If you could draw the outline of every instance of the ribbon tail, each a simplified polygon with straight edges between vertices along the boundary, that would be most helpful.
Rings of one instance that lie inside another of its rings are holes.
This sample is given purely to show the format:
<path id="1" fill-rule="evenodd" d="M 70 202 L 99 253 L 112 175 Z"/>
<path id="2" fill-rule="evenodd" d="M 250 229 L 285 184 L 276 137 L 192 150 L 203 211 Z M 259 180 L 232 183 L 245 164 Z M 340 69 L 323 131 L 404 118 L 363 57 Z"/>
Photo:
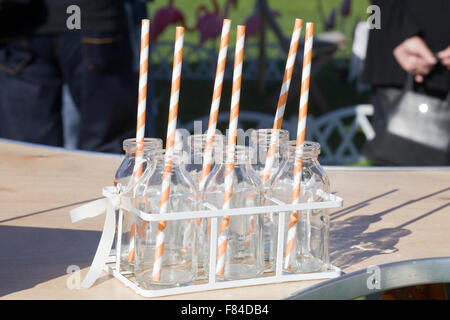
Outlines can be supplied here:
<path id="1" fill-rule="evenodd" d="M 108 206 L 109 200 L 110 199 L 104 198 L 87 203 L 77 208 L 70 210 L 70 215 L 72 224 L 73 223 L 75 223 L 84 219 L 89 218 L 95 217 L 105 212 L 105 208 Z"/>
<path id="2" fill-rule="evenodd" d="M 82 287 L 87 288 L 91 287 L 99 277 L 103 270 L 103 268 L 107 261 L 111 250 L 114 238 L 115 232 L 116 221 L 115 212 L 113 206 L 109 202 L 106 208 L 106 215 L 105 222 L 102 234 L 97 250 L 90 268 L 86 276 L 81 284 Z"/>

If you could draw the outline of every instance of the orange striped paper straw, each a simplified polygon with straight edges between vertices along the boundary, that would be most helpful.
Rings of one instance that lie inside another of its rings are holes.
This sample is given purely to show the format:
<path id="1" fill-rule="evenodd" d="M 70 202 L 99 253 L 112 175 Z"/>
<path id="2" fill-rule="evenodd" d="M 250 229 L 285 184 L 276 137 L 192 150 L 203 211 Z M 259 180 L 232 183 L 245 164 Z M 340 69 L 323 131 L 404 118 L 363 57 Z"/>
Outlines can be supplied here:
<path id="1" fill-rule="evenodd" d="M 312 51 L 314 27 L 314 23 L 306 23 L 306 30 L 303 61 L 301 91 L 299 109 L 299 113 L 297 133 L 295 158 L 294 171 L 294 183 L 292 197 L 292 204 L 296 204 L 300 202 L 302 170 L 302 161 L 303 145 L 305 137 L 306 122 L 309 91 L 310 75 L 312 56 Z M 285 262 L 284 266 L 287 270 L 290 266 L 290 262 L 295 253 L 296 232 L 298 217 L 298 211 L 295 211 L 291 216 L 289 222 L 286 247 L 285 252 Z"/>
<path id="2" fill-rule="evenodd" d="M 303 19 L 296 19 L 295 22 L 291 38 L 290 46 L 286 63 L 284 75 L 275 117 L 272 132 L 270 144 L 266 154 L 266 159 L 261 181 L 263 185 L 270 179 L 278 143 L 278 133 L 281 128 L 291 80 L 295 63 L 301 31 L 303 23 Z M 253 233 L 254 225 L 254 215 L 250 217 L 251 224 L 247 236 L 249 236 Z"/>
<path id="3" fill-rule="evenodd" d="M 270 178 L 273 165 L 278 141 L 278 136 L 274 133 L 281 128 L 291 80 L 295 63 L 298 46 L 303 23 L 303 19 L 296 19 L 293 30 L 287 59 L 286 63 L 284 76 L 276 111 L 269 149 L 266 154 L 266 160 L 262 178 L 262 184 L 266 183 Z"/>
<path id="4" fill-rule="evenodd" d="M 222 28 L 221 39 L 215 77 L 214 88 L 210 112 L 205 149 L 204 147 L 203 165 L 201 173 L 199 186 L 200 194 L 205 185 L 207 176 L 210 172 L 212 164 L 212 156 L 213 146 L 219 110 L 224 75 L 227 55 L 229 36 L 231 20 L 227 19 L 224 19 Z"/>
<path id="5" fill-rule="evenodd" d="M 227 55 L 231 20 L 224 18 L 222 27 L 221 40 L 219 50 L 215 79 L 208 126 L 206 142 L 204 147 L 203 164 L 199 184 L 199 193 L 201 199 L 202 197 L 202 192 L 204 188 L 208 174 L 210 173 L 213 160 L 212 156 L 215 134 L 216 129 L 220 103 Z M 200 217 L 197 221 L 197 225 L 200 226 L 202 220 Z"/>
<path id="6" fill-rule="evenodd" d="M 225 209 L 229 209 L 231 205 L 231 199 L 233 192 L 233 177 L 234 161 L 235 147 L 237 136 L 237 131 L 239 108 L 241 85 L 244 47 L 245 35 L 245 26 L 239 25 L 237 28 L 237 33 L 235 51 L 235 56 L 233 76 L 232 94 L 230 115 L 226 157 L 227 157 L 225 169 L 225 193 L 222 208 Z M 223 275 L 224 273 L 225 256 L 227 244 L 227 236 L 230 216 L 227 216 L 222 219 L 220 227 L 220 233 L 218 239 L 218 249 L 216 269 L 216 275 Z"/>
<path id="7" fill-rule="evenodd" d="M 142 19 L 141 24 L 141 37 L 140 58 L 139 81 L 138 106 L 136 134 L 136 158 L 135 165 L 133 170 L 134 174 L 134 182 L 136 183 L 141 176 L 143 171 L 142 156 L 144 147 L 145 125 L 146 110 L 147 88 L 148 55 L 149 49 L 149 42 L 150 20 L 146 19 Z M 130 233 L 130 242 L 128 254 L 128 261 L 130 262 L 134 261 L 135 248 L 134 241 L 135 226 L 133 223 Z"/>
<path id="8" fill-rule="evenodd" d="M 168 123 L 166 142 L 165 161 L 164 170 L 162 180 L 162 185 L 160 203 L 160 213 L 167 213 L 170 190 L 171 176 L 172 171 L 177 118 L 182 64 L 182 59 L 184 35 L 184 27 L 177 27 L 176 32 L 174 54 L 172 79 L 171 88 L 170 103 Z M 158 227 L 152 277 L 152 281 L 159 281 L 161 277 L 162 258 L 164 250 L 164 239 L 165 237 L 164 230 L 166 226 L 166 221 L 158 221 Z"/>

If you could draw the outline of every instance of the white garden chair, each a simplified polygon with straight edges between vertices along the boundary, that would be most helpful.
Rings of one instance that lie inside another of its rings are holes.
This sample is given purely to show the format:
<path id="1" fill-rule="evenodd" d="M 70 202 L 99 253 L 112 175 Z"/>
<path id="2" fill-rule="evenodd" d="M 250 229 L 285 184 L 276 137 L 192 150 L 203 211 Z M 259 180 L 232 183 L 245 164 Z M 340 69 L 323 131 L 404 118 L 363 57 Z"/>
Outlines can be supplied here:
<path id="1" fill-rule="evenodd" d="M 338 165 L 355 163 L 361 160 L 361 152 L 356 144 L 356 138 L 358 134 L 366 140 L 371 140 L 375 137 L 375 133 L 369 118 L 373 115 L 373 106 L 369 104 L 361 104 L 357 105 L 344 107 L 330 112 L 316 118 L 312 116 L 308 116 L 306 130 L 306 139 L 320 143 L 321 147 L 321 155 L 319 158 L 321 164 L 329 164 Z M 271 128 L 273 124 L 273 115 L 258 112 L 246 111 L 241 111 L 239 115 L 239 128 L 245 131 L 251 128 Z M 207 130 L 209 115 L 206 115 L 191 122 L 185 123 L 179 127 L 193 133 L 195 125 L 199 126 L 204 133 Z M 295 139 L 297 128 L 297 117 L 293 116 L 283 121 L 283 128 L 289 130 L 291 139 Z M 229 120 L 229 113 L 221 112 L 218 117 L 218 125 L 222 124 L 227 124 Z"/>

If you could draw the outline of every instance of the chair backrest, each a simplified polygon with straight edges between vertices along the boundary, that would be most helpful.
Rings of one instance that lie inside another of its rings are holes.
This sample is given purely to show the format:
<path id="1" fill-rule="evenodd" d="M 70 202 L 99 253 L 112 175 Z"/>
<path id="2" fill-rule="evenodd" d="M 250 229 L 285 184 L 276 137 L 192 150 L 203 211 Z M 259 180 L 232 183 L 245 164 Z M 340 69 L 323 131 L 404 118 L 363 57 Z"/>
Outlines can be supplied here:
<path id="1" fill-rule="evenodd" d="M 248 111 L 240 111 L 238 119 L 238 127 L 244 130 L 252 128 L 258 129 L 261 128 L 268 128 L 272 127 L 273 123 L 273 116 L 264 113 Z M 191 132 L 194 130 L 195 122 L 200 122 L 204 132 L 207 128 L 209 119 L 209 115 L 207 115 L 196 119 L 191 122 L 182 125 L 181 127 Z M 219 113 L 217 122 L 219 124 L 224 123 L 228 123 L 229 119 L 229 112 L 222 112 L 224 113 Z"/>
<path id="2" fill-rule="evenodd" d="M 361 149 L 366 140 L 371 140 L 375 137 L 375 133 L 370 121 L 369 117 L 373 115 L 373 106 L 368 104 L 360 104 L 362 105 L 350 106 L 338 109 L 323 115 L 313 120 L 313 124 L 310 127 L 308 139 L 319 142 L 321 146 L 321 155 L 320 160 L 322 164 L 349 164 L 357 162 L 361 160 Z"/>
<path id="3" fill-rule="evenodd" d="M 349 164 L 357 162 L 361 159 L 361 145 L 367 140 L 373 139 L 375 135 L 373 128 L 369 119 L 373 114 L 373 106 L 369 104 L 362 104 L 358 105 L 343 107 L 316 118 L 308 115 L 306 129 L 306 139 L 320 143 L 321 147 L 321 154 L 319 157 L 321 164 L 331 164 L 336 165 Z M 256 129 L 263 128 L 271 128 L 273 124 L 273 115 L 258 112 L 246 111 L 241 111 L 239 115 L 239 122 L 238 127 L 245 131 L 252 128 Z M 199 125 L 203 133 L 207 129 L 209 118 L 209 114 L 188 123 L 183 124 L 179 127 L 187 130 L 192 133 L 194 130 L 195 125 Z M 297 117 L 293 116 L 283 121 L 283 128 L 289 130 L 291 139 L 295 139 L 297 128 Z M 220 113 L 218 117 L 218 125 L 228 123 L 229 119 L 229 113 Z"/>

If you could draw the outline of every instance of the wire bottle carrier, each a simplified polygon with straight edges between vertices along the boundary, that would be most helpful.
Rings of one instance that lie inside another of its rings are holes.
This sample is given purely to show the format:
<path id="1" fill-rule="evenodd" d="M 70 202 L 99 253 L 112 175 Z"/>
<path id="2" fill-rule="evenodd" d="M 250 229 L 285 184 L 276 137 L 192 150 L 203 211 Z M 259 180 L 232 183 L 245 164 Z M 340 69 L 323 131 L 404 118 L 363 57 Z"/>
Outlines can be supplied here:
<path id="1" fill-rule="evenodd" d="M 82 284 L 83 287 L 90 287 L 104 270 L 138 294 L 145 297 L 156 297 L 220 289 L 293 281 L 323 279 L 338 277 L 342 273 L 339 268 L 330 264 L 326 266 L 325 270 L 318 272 L 290 274 L 283 270 L 284 237 L 286 228 L 286 215 L 293 211 L 302 211 L 337 208 L 343 206 L 343 199 L 335 195 L 323 193 L 319 194 L 323 201 L 310 202 L 295 204 L 285 204 L 275 199 L 267 198 L 267 205 L 258 207 L 237 208 L 224 210 L 218 209 L 207 203 L 203 203 L 204 210 L 184 212 L 176 212 L 164 214 L 149 214 L 136 209 L 132 205 L 132 198 L 124 196 L 116 187 L 104 187 L 103 192 L 104 198 L 93 202 L 71 211 L 72 221 L 73 222 L 98 215 L 106 211 L 105 223 L 101 239 L 91 267 Z M 117 231 L 117 243 L 121 243 L 123 212 L 124 210 L 148 222 L 167 221 L 184 219 L 211 218 L 210 252 L 209 257 L 210 261 L 207 279 L 193 281 L 188 285 L 169 288 L 155 289 L 144 289 L 137 284 L 133 272 L 121 269 L 120 245 L 116 245 L 116 249 L 112 249 L 114 236 Z M 265 272 L 262 276 L 250 279 L 232 280 L 218 280 L 216 276 L 216 264 L 218 229 L 218 220 L 223 216 L 257 215 L 278 212 L 278 220 L 276 259 L 275 270 L 271 272 Z"/>

